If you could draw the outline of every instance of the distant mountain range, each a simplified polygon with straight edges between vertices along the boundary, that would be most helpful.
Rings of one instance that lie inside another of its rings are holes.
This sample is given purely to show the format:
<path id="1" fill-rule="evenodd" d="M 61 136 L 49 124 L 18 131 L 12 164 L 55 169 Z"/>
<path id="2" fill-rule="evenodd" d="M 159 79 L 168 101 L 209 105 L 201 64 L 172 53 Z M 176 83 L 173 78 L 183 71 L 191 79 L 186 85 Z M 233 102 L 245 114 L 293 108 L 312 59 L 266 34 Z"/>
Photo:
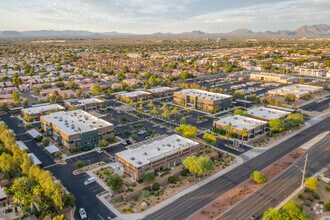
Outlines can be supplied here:
<path id="1" fill-rule="evenodd" d="M 325 37 L 330 36 L 330 24 L 320 24 L 318 25 L 312 25 L 310 26 L 306 25 L 302 26 L 297 29 L 292 31 L 286 30 L 279 30 L 275 32 L 270 31 L 260 32 L 254 32 L 245 28 L 235 30 L 231 32 L 225 33 L 206 33 L 199 30 L 195 30 L 190 32 L 185 32 L 177 34 L 171 33 L 157 33 L 146 35 L 142 35 L 127 33 L 120 33 L 115 31 L 99 33 L 95 32 L 83 31 L 68 30 L 60 31 L 51 30 L 29 31 L 0 31 L 0 37 L 5 38 L 10 38 L 14 37 L 18 38 L 31 37 L 96 37 L 119 36 L 143 36 L 166 37 L 206 37 L 211 36 L 244 37 L 273 37 L 277 36 L 282 37 Z"/>

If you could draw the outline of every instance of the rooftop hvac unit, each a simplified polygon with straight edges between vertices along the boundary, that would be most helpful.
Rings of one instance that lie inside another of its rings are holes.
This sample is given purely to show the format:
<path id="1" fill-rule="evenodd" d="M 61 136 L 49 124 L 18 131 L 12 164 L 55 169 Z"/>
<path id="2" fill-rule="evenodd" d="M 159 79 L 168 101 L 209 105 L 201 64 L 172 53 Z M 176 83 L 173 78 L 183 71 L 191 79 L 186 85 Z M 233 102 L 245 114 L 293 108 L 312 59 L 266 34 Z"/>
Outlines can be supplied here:
<path id="1" fill-rule="evenodd" d="M 147 153 L 146 152 L 142 152 L 142 155 L 147 155 Z"/>
<path id="2" fill-rule="evenodd" d="M 141 161 L 137 161 L 137 164 L 141 165 L 143 163 Z"/>
<path id="3" fill-rule="evenodd" d="M 131 160 L 135 160 L 135 158 L 134 157 L 130 157 Z"/>
<path id="4" fill-rule="evenodd" d="M 156 151 L 160 151 L 160 148 L 156 147 Z"/>

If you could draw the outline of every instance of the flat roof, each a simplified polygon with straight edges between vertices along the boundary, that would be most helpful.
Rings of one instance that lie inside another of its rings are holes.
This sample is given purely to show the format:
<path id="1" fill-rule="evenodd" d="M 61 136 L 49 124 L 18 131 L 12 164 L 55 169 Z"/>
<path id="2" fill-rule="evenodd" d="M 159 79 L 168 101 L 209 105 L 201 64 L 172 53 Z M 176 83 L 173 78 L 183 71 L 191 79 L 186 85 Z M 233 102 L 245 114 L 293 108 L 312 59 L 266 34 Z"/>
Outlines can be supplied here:
<path id="1" fill-rule="evenodd" d="M 94 98 L 82 99 L 75 99 L 65 100 L 64 103 L 67 103 L 71 105 L 80 106 L 88 104 L 100 103 L 104 102 L 103 101 L 93 97 Z"/>
<path id="2" fill-rule="evenodd" d="M 155 93 L 162 92 L 169 90 L 175 90 L 173 88 L 167 87 L 155 87 L 147 90 L 151 92 L 157 92 Z"/>
<path id="3" fill-rule="evenodd" d="M 33 162 L 35 165 L 39 165 L 43 163 L 32 153 L 28 153 L 28 157 L 29 155 L 33 161 Z"/>
<path id="4" fill-rule="evenodd" d="M 222 99 L 227 98 L 231 98 L 232 96 L 230 95 L 215 93 L 207 91 L 194 89 L 183 89 L 183 90 L 176 92 L 175 93 L 187 95 L 192 96 L 194 96 L 202 99 L 211 100 L 213 101 Z"/>
<path id="5" fill-rule="evenodd" d="M 57 112 L 49 114 L 50 115 L 41 116 L 44 120 L 55 125 L 57 128 L 67 135 L 73 135 L 78 133 L 82 133 L 98 129 L 104 127 L 110 126 L 114 125 L 104 120 L 98 118 L 82 110 L 78 109 L 79 110 L 75 110 L 66 112 Z"/>
<path id="6" fill-rule="evenodd" d="M 258 117 L 260 117 L 271 120 L 283 117 L 284 116 L 286 116 L 290 114 L 289 112 L 275 109 L 263 107 L 256 107 L 247 111 L 248 114 L 251 115 Z"/>
<path id="7" fill-rule="evenodd" d="M 25 150 L 29 148 L 24 144 L 24 142 L 23 141 L 16 141 L 16 143 L 20 149 L 21 150 Z"/>
<path id="8" fill-rule="evenodd" d="M 291 112 L 295 112 L 296 110 L 292 108 L 289 108 L 277 106 L 272 105 L 268 105 L 266 106 L 273 109 L 277 109 L 286 111 Z"/>
<path id="9" fill-rule="evenodd" d="M 253 129 L 259 126 L 267 124 L 267 122 L 260 120 L 247 117 L 238 115 L 233 115 L 235 116 L 229 116 L 222 118 L 217 121 L 214 122 L 217 124 L 219 124 L 225 126 L 231 122 L 232 128 L 239 130 L 243 130 L 244 127 L 247 131 L 248 131 Z"/>
<path id="10" fill-rule="evenodd" d="M 117 153 L 115 154 L 130 163 L 136 167 L 141 167 L 146 165 L 150 163 L 161 159 L 168 155 L 172 155 L 182 150 L 199 145 L 200 144 L 189 139 L 183 137 L 175 134 L 168 136 L 164 136 L 160 139 L 152 139 L 138 147 L 131 146 L 132 148 L 128 150 Z"/>
<path id="11" fill-rule="evenodd" d="M 61 110 L 65 108 L 60 105 L 56 104 L 51 104 L 49 105 L 45 105 L 41 106 L 33 107 L 22 109 L 23 112 L 27 114 L 37 114 L 43 112 L 47 112 L 51 110 L 53 110 L 60 109 Z"/>
<path id="12" fill-rule="evenodd" d="M 290 94 L 299 95 L 297 96 L 303 95 L 307 93 L 306 91 L 302 91 L 290 89 L 287 89 L 283 87 L 284 88 L 279 88 L 267 91 L 269 92 L 267 93 L 273 92 L 277 93 Z"/>
<path id="13" fill-rule="evenodd" d="M 298 90 L 306 92 L 312 92 L 319 89 L 323 89 L 323 87 L 309 85 L 297 84 L 294 84 L 286 86 L 284 88 L 292 90 Z"/>
<path id="14" fill-rule="evenodd" d="M 151 93 L 143 91 L 134 91 L 130 92 L 121 92 L 117 94 L 123 95 L 123 96 L 132 98 L 137 96 L 146 95 L 150 95 Z"/>

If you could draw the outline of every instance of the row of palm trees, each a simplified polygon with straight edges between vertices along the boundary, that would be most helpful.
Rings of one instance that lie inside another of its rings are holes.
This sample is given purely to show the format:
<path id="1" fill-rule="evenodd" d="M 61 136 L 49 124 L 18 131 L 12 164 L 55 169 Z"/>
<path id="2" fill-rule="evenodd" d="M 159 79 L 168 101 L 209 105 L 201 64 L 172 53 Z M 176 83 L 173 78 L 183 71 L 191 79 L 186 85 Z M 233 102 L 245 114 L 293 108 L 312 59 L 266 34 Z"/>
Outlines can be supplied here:
<path id="1" fill-rule="evenodd" d="M 229 139 L 231 132 L 232 134 L 233 128 L 231 122 L 230 122 L 223 128 L 225 128 L 227 140 L 227 146 L 228 144 Z M 243 129 L 238 131 L 238 134 L 241 135 L 242 138 L 241 141 L 243 147 L 244 136 L 245 137 L 249 135 L 249 132 L 245 129 L 247 128 L 243 128 Z"/>

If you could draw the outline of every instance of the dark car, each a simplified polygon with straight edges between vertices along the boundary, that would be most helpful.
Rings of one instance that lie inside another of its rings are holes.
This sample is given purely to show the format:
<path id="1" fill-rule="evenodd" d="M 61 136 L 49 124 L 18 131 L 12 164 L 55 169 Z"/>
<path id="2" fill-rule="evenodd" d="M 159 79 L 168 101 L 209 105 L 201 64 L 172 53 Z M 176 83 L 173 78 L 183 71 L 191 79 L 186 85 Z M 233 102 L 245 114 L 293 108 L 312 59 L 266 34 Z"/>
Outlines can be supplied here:
<path id="1" fill-rule="evenodd" d="M 257 213 L 252 214 L 249 218 L 248 220 L 260 220 L 262 218 L 263 214 L 261 213 L 255 212 Z"/>
<path id="2" fill-rule="evenodd" d="M 133 143 L 129 140 L 126 140 L 126 143 L 129 145 Z"/>

